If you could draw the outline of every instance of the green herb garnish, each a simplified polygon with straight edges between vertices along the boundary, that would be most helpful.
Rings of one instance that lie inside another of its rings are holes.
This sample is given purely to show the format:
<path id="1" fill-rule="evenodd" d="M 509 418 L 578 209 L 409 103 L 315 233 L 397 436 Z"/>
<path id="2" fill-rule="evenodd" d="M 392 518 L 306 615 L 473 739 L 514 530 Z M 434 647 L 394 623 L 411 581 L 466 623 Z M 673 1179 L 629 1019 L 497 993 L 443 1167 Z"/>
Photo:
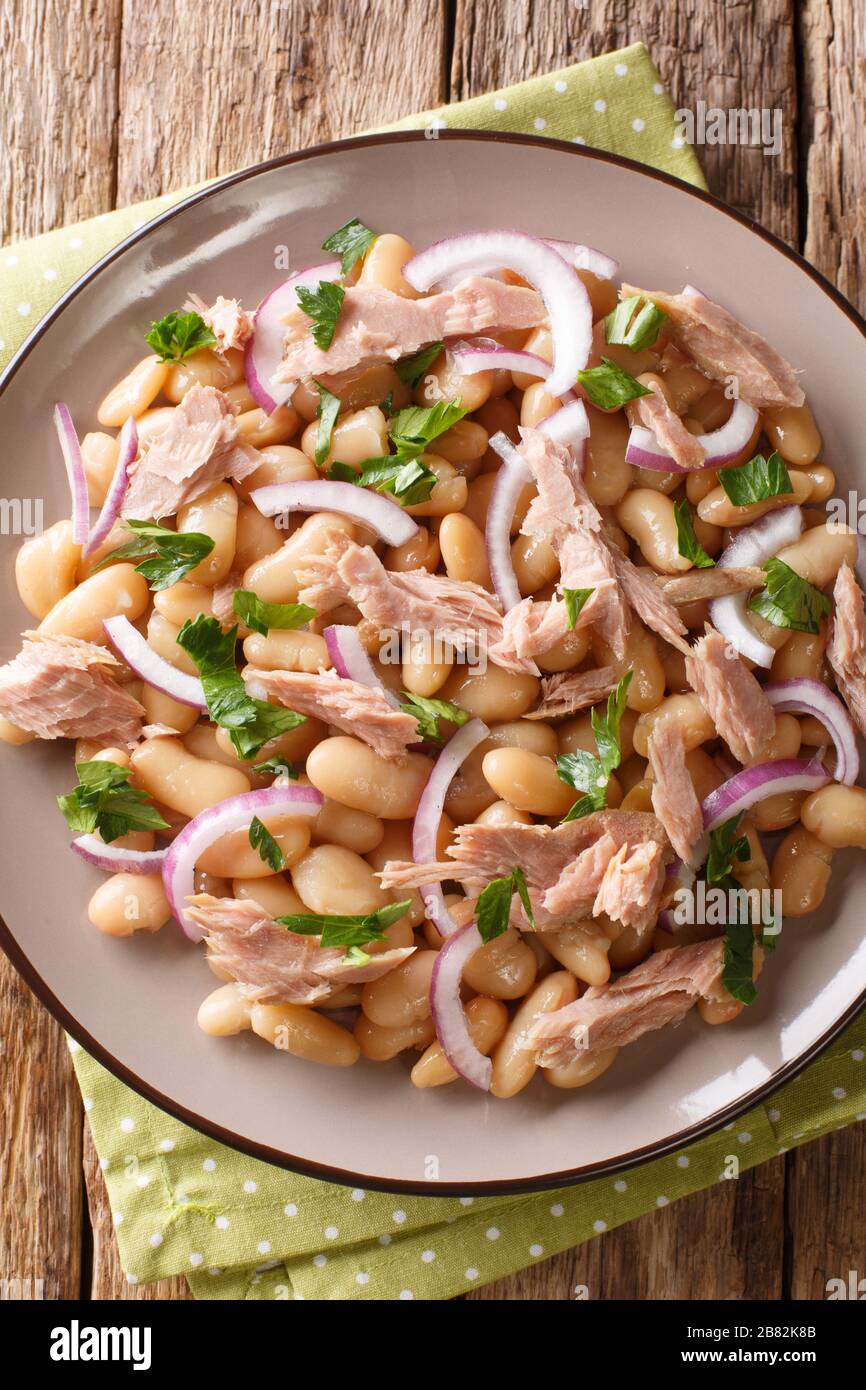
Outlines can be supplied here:
<path id="1" fill-rule="evenodd" d="M 606 340 L 608 344 L 625 346 L 634 351 L 644 350 L 654 344 L 667 315 L 650 301 L 644 301 L 642 295 L 635 295 L 625 299 L 604 319 Z M 643 301 L 643 308 L 638 307 Z"/>
<path id="2" fill-rule="evenodd" d="M 434 407 L 406 407 L 391 419 L 389 433 L 397 453 L 366 459 L 357 471 L 344 463 L 334 462 L 328 471 L 328 478 L 371 487 L 390 494 L 404 506 L 411 506 L 428 500 L 437 481 L 437 475 L 419 459 L 419 455 L 438 437 L 466 414 L 459 401 L 438 402 Z"/>
<path id="3" fill-rule="evenodd" d="M 741 919 L 737 913 L 726 925 L 722 982 L 729 994 L 743 1004 L 753 1003 L 757 993 L 753 979 L 753 954 L 755 939 L 749 908 L 745 919 Z M 746 861 L 752 856 L 747 836 L 736 836 L 741 817 L 737 815 L 711 831 L 705 873 L 707 883 L 729 894 L 738 890 L 739 885 L 733 875 L 734 861 Z"/>
<path id="4" fill-rule="evenodd" d="M 832 604 L 828 596 L 804 579 L 778 557 L 771 557 L 764 565 L 766 587 L 750 601 L 749 608 L 776 626 L 814 634 L 819 632 L 821 618 L 831 613 Z"/>
<path id="5" fill-rule="evenodd" d="M 93 568 L 95 572 L 116 561 L 133 559 L 145 556 L 150 557 L 134 567 L 148 580 L 152 591 L 161 591 L 179 582 L 213 550 L 215 542 L 209 535 L 196 532 L 177 532 L 146 520 L 127 520 L 126 525 L 134 533 L 133 537 L 106 556 Z"/>
<path id="6" fill-rule="evenodd" d="M 712 567 L 716 563 L 707 553 L 697 538 L 694 527 L 694 522 L 691 507 L 685 498 L 674 505 L 678 542 L 678 551 L 681 556 L 692 561 L 699 568 Z"/>
<path id="7" fill-rule="evenodd" d="M 281 925 L 298 934 L 319 936 L 321 948 L 344 946 L 348 948 L 361 947 L 370 942 L 383 940 L 388 927 L 401 918 L 411 906 L 411 898 L 379 908 L 370 914 L 354 915 L 308 914 L 292 914 L 274 919 Z"/>
<path id="8" fill-rule="evenodd" d="M 514 892 L 518 893 L 528 920 L 534 928 L 535 921 L 529 898 L 524 872 L 520 867 L 515 867 L 509 875 L 494 879 L 479 894 L 476 905 L 476 921 L 479 933 L 485 944 L 504 933 L 509 924 L 511 903 Z"/>
<path id="9" fill-rule="evenodd" d="M 323 351 L 327 351 L 334 337 L 345 293 L 344 288 L 336 283 L 321 280 L 315 290 L 302 286 L 296 287 L 296 295 L 301 309 L 312 320 L 311 331 L 316 345 Z"/>
<path id="10" fill-rule="evenodd" d="M 404 692 L 405 702 L 400 704 L 401 709 L 417 719 L 419 731 L 424 739 L 432 741 L 441 741 L 441 734 L 439 728 L 439 720 L 444 719 L 459 727 L 468 721 L 470 716 L 467 712 L 453 703 Z"/>
<path id="11" fill-rule="evenodd" d="M 615 690 L 609 694 L 605 713 L 599 714 L 599 707 L 592 708 L 591 723 L 596 742 L 598 757 L 584 751 L 558 756 L 556 760 L 557 774 L 562 781 L 583 793 L 574 804 L 563 819 L 563 824 L 604 808 L 610 776 L 621 762 L 620 737 L 620 725 L 626 706 L 628 691 L 633 674 L 630 670 L 620 680 Z"/>
<path id="12" fill-rule="evenodd" d="M 584 606 L 594 592 L 594 588 L 576 589 L 561 587 L 561 593 L 566 606 L 569 631 L 576 627 L 577 620 Z"/>
<path id="13" fill-rule="evenodd" d="M 134 831 L 169 829 L 168 824 L 152 804 L 147 793 L 129 786 L 131 771 L 107 760 L 94 760 L 75 764 L 79 781 L 73 792 L 57 797 L 57 803 L 70 828 L 80 834 L 98 833 L 106 844 Z"/>
<path id="14" fill-rule="evenodd" d="M 215 335 L 199 314 L 194 311 L 183 313 L 172 311 L 160 320 L 154 322 L 144 339 L 158 356 L 160 361 L 178 361 L 201 349 L 215 346 L 217 341 Z"/>
<path id="15" fill-rule="evenodd" d="M 344 276 L 348 275 L 358 260 L 363 258 L 367 253 L 379 234 L 366 227 L 358 218 L 353 218 L 324 240 L 321 248 L 341 258 L 341 269 Z"/>
<path id="16" fill-rule="evenodd" d="M 285 776 L 292 780 L 298 780 L 300 773 L 293 765 L 278 757 L 274 756 L 258 764 L 254 764 L 252 770 L 257 773 L 264 775 Z"/>
<path id="17" fill-rule="evenodd" d="M 593 405 L 605 410 L 610 410 L 621 406 L 631 400 L 653 393 L 608 358 L 602 356 L 602 365 L 577 372 L 578 383 L 583 386 L 588 398 Z"/>
<path id="18" fill-rule="evenodd" d="M 318 426 L 315 451 L 315 462 L 318 467 L 323 466 L 330 451 L 334 425 L 340 410 L 341 402 L 339 398 L 330 392 L 320 382 L 315 382 L 319 395 L 319 402 L 316 413 L 319 422 Z"/>
<path id="19" fill-rule="evenodd" d="M 428 369 L 443 350 L 444 346 L 443 342 L 436 342 L 422 349 L 411 357 L 406 358 L 395 364 L 395 371 L 401 382 L 411 387 L 416 387 Z"/>
<path id="20" fill-rule="evenodd" d="M 428 500 L 438 480 L 436 474 L 417 458 L 408 458 L 398 453 L 364 461 L 354 480 L 360 485 L 371 487 L 380 492 L 388 492 L 404 506 L 411 506 Z"/>
<path id="21" fill-rule="evenodd" d="M 234 613 L 246 626 L 266 636 L 270 629 L 288 630 L 300 628 L 316 616 L 316 608 L 302 603 L 269 603 L 262 600 L 252 591 L 238 589 L 234 593 L 232 602 Z"/>
<path id="22" fill-rule="evenodd" d="M 792 493 L 793 489 L 788 471 L 780 454 L 774 450 L 767 459 L 760 452 L 747 462 L 735 467 L 721 468 L 718 473 L 718 479 L 731 502 L 738 506 L 747 506 L 773 497 Z"/>
<path id="23" fill-rule="evenodd" d="M 258 817 L 253 816 L 248 831 L 249 842 L 253 849 L 257 850 L 261 859 L 276 873 L 280 872 L 285 866 L 285 858 L 279 845 L 267 828 Z"/>

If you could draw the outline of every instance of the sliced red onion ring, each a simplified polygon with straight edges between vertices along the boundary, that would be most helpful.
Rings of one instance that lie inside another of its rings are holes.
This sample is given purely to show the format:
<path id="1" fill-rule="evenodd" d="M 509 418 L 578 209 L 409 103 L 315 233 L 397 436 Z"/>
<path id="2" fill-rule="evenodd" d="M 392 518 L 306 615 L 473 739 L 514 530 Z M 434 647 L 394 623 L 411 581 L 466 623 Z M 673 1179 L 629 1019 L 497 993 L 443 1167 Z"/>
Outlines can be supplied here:
<path id="1" fill-rule="evenodd" d="M 853 785 L 857 779 L 860 763 L 855 726 L 843 702 L 820 681 L 806 678 L 794 678 L 764 685 L 764 693 L 775 709 L 781 712 L 806 713 L 817 719 L 828 731 L 836 752 L 835 780 L 846 785 Z"/>
<path id="2" fill-rule="evenodd" d="M 539 292 L 547 309 L 554 346 L 554 364 L 547 383 L 551 394 L 558 397 L 575 386 L 578 371 L 586 366 L 592 346 L 592 312 L 588 293 L 576 273 L 559 254 L 542 241 L 521 232 L 506 230 L 492 230 L 461 235 L 438 242 L 409 261 L 403 268 L 404 277 L 419 291 L 429 290 L 444 277 L 459 272 L 481 274 L 505 266 L 516 272 Z"/>
<path id="3" fill-rule="evenodd" d="M 507 370 L 533 376 L 545 381 L 552 371 L 550 364 L 536 354 L 510 349 L 488 338 L 479 338 L 474 340 L 462 340 L 449 348 L 450 360 L 457 372 L 463 375 L 470 375 L 486 370 Z"/>
<path id="4" fill-rule="evenodd" d="M 261 513 L 270 517 L 296 510 L 305 512 L 330 511 L 346 515 L 368 527 L 390 545 L 400 545 L 412 538 L 419 529 L 414 519 L 396 502 L 379 493 L 351 483 L 322 479 L 269 485 L 251 491 L 250 498 Z"/>
<path id="5" fill-rule="evenodd" d="M 148 874 L 161 872 L 167 852 L 165 848 L 148 851 L 134 850 L 106 843 L 97 834 L 87 834 L 75 838 L 71 843 L 71 850 L 82 858 L 99 868 L 112 872 L 124 871 L 131 873 Z"/>
<path id="6" fill-rule="evenodd" d="M 489 444 L 502 458 L 503 462 L 497 473 L 489 499 L 485 530 L 485 538 L 489 568 L 496 593 L 506 613 L 522 600 L 513 566 L 511 550 L 511 525 L 519 496 L 526 484 L 532 482 L 531 471 L 513 444 L 504 433 L 500 432 L 490 438 Z"/>
<path id="7" fill-rule="evenodd" d="M 592 247 L 583 244 L 546 238 L 546 243 L 576 269 L 585 269 L 601 279 L 614 279 L 619 271 L 619 264 L 615 259 Z"/>
<path id="8" fill-rule="evenodd" d="M 353 680 L 371 689 L 380 691 L 392 707 L 399 708 L 400 702 L 396 695 L 386 687 L 378 675 L 369 656 L 361 642 L 356 628 L 348 625 L 331 625 L 324 629 L 323 634 L 334 669 L 340 677 Z"/>
<path id="9" fill-rule="evenodd" d="M 437 1037 L 449 1062 L 463 1079 L 483 1091 L 489 1091 L 492 1077 L 492 1062 L 478 1050 L 471 1038 L 460 994 L 462 974 L 467 961 L 484 944 L 475 923 L 471 922 L 450 936 L 439 951 L 433 968 L 430 985 L 430 1005 Z"/>
<path id="10" fill-rule="evenodd" d="M 802 532 L 802 512 L 799 506 L 791 505 L 769 512 L 752 525 L 741 530 L 719 557 L 717 563 L 719 567 L 761 566 L 781 549 L 797 540 Z M 709 608 L 710 621 L 738 653 L 764 668 L 769 668 L 775 656 L 775 650 L 759 637 L 747 616 L 747 594 L 741 592 L 711 600 Z"/>
<path id="11" fill-rule="evenodd" d="M 195 942 L 203 937 L 202 929 L 186 916 L 185 901 L 195 892 L 194 873 L 196 862 L 212 843 L 224 835 L 249 825 L 254 815 L 260 817 L 268 814 L 302 816 L 312 820 L 318 813 L 324 801 L 322 794 L 312 786 L 291 783 L 285 786 L 274 786 L 232 797 L 200 813 L 190 821 L 168 847 L 163 867 L 163 877 L 166 894 L 174 915 L 188 937 Z"/>
<path id="12" fill-rule="evenodd" d="M 705 828 L 709 831 L 732 818 L 743 813 L 759 802 L 770 796 L 786 792 L 818 790 L 832 780 L 817 754 L 811 760 L 781 759 L 743 769 L 706 797 L 702 804 Z"/>
<path id="13" fill-rule="evenodd" d="M 571 447 L 577 456 L 577 461 L 582 467 L 586 441 L 590 434 L 589 420 L 583 401 L 574 397 L 539 424 L 540 431 L 556 442 Z"/>
<path id="14" fill-rule="evenodd" d="M 68 407 L 63 403 L 56 403 L 53 417 L 66 469 L 71 495 L 72 538 L 75 543 L 85 547 L 89 534 L 89 502 L 86 476 L 78 438 Z"/>
<path id="15" fill-rule="evenodd" d="M 131 415 L 125 422 L 120 434 L 118 459 L 113 476 L 98 517 L 82 550 L 82 558 L 87 558 L 102 542 L 108 535 L 118 517 L 127 487 L 129 470 L 138 453 L 138 432 L 135 418 Z"/>
<path id="16" fill-rule="evenodd" d="M 699 468 L 686 469 L 665 452 L 653 431 L 641 426 L 635 426 L 630 430 L 625 461 L 636 466 L 657 471 L 684 473 L 716 469 L 731 461 L 745 449 L 751 438 L 758 420 L 758 411 L 744 401 L 738 399 L 728 420 L 718 429 L 706 434 L 696 435 L 695 439 L 704 449 L 705 461 Z"/>
<path id="17" fill-rule="evenodd" d="M 416 864 L 436 860 L 436 844 L 447 791 L 457 771 L 468 756 L 489 734 L 489 729 L 480 719 L 474 718 L 457 730 L 439 754 L 420 798 L 413 826 L 412 853 Z M 429 918 L 444 938 L 453 935 L 458 929 L 446 906 L 441 886 L 437 884 L 424 886 L 419 890 Z"/>
<path id="18" fill-rule="evenodd" d="M 335 281 L 341 277 L 341 262 L 331 261 L 302 271 L 292 276 L 263 299 L 254 313 L 254 333 L 245 346 L 245 373 L 248 386 L 258 405 L 270 415 L 281 405 L 285 404 L 293 394 L 297 383 L 291 382 L 275 384 L 272 379 L 282 359 L 286 330 L 285 315 L 298 306 L 296 291 L 298 287 L 315 285 L 322 281 Z"/>
<path id="19" fill-rule="evenodd" d="M 118 615 L 104 620 L 103 627 L 114 648 L 130 668 L 145 682 L 181 703 L 206 711 L 207 706 L 201 681 L 185 672 L 178 670 L 151 648 L 143 635 L 123 616 Z"/>

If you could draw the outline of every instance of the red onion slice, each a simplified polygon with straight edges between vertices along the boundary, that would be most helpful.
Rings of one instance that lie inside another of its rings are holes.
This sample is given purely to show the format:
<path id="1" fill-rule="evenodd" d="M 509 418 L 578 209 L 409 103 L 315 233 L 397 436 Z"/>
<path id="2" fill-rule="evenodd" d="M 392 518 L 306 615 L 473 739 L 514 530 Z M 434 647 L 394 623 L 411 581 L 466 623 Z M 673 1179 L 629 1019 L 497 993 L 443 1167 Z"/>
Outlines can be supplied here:
<path id="1" fill-rule="evenodd" d="M 483 1091 L 489 1091 L 492 1077 L 492 1062 L 479 1051 L 472 1040 L 460 996 L 462 974 L 467 961 L 484 944 L 476 925 L 473 921 L 450 936 L 440 949 L 432 973 L 430 987 L 430 1005 L 437 1037 L 449 1062 L 463 1079 Z"/>
<path id="2" fill-rule="evenodd" d="M 68 407 L 62 403 L 56 403 L 53 417 L 65 465 L 70 488 L 71 500 L 72 539 L 77 545 L 86 546 L 89 535 L 89 501 L 86 477 L 80 445 Z"/>
<path id="3" fill-rule="evenodd" d="M 586 442 L 590 435 L 589 421 L 583 401 L 573 397 L 539 424 L 539 430 L 557 443 L 568 446 L 574 451 L 578 465 L 583 465 Z"/>
<path id="4" fill-rule="evenodd" d="M 592 346 L 592 311 L 588 294 L 575 270 L 544 242 L 521 232 L 506 230 L 491 230 L 460 235 L 438 242 L 409 261 L 403 268 L 403 275 L 416 290 L 427 291 L 444 278 L 463 271 L 466 275 L 481 274 L 506 266 L 518 274 L 536 289 L 544 301 L 548 313 L 554 349 L 554 364 L 548 380 L 550 394 L 558 397 L 575 386 L 578 372 L 586 366 Z"/>
<path id="5" fill-rule="evenodd" d="M 400 701 L 393 692 L 386 687 L 377 673 L 369 656 L 361 642 L 356 628 L 348 625 L 332 625 L 324 629 L 323 634 L 334 669 L 340 677 L 353 680 L 371 689 L 380 691 L 390 705 L 395 708 L 400 708 Z"/>
<path id="6" fill-rule="evenodd" d="M 286 786 L 274 786 L 232 797 L 200 813 L 190 821 L 168 847 L 163 867 L 163 877 L 166 894 L 174 915 L 188 937 L 195 942 L 203 937 L 203 930 L 187 916 L 184 903 L 195 891 L 194 876 L 195 864 L 208 847 L 225 834 L 249 825 L 253 817 L 268 814 L 302 816 L 311 820 L 316 817 L 324 801 L 322 794 L 312 786 L 293 783 Z"/>
<path id="7" fill-rule="evenodd" d="M 71 843 L 71 850 L 82 858 L 97 867 L 112 872 L 123 872 L 143 874 L 158 873 L 162 870 L 167 851 L 165 848 L 148 851 L 134 850 L 106 843 L 97 834 L 87 834 L 75 838 Z"/>
<path id="8" fill-rule="evenodd" d="M 521 602 L 521 595 L 513 566 L 511 550 L 511 525 L 519 496 L 526 484 L 532 482 L 531 471 L 513 444 L 504 433 L 500 432 L 490 438 L 489 443 L 502 459 L 489 499 L 485 528 L 485 539 L 489 568 L 496 593 L 506 613 Z"/>
<path id="9" fill-rule="evenodd" d="M 545 242 L 574 268 L 587 270 L 600 279 L 615 279 L 619 271 L 619 264 L 615 259 L 592 247 L 574 242 L 546 238 Z"/>
<path id="10" fill-rule="evenodd" d="M 305 512 L 328 511 L 348 516 L 372 530 L 389 545 L 402 545 L 418 532 L 418 524 L 398 503 L 379 493 L 351 483 L 321 479 L 268 485 L 251 491 L 250 498 L 261 513 L 270 517 L 296 510 Z"/>
<path id="11" fill-rule="evenodd" d="M 800 506 L 791 505 L 769 512 L 752 525 L 741 530 L 719 557 L 717 563 L 719 567 L 761 566 L 781 549 L 797 540 L 802 532 L 803 519 Z M 769 668 L 775 656 L 775 650 L 760 638 L 747 617 L 747 594 L 738 593 L 711 600 L 709 608 L 710 621 L 737 652 L 763 668 Z"/>
<path id="12" fill-rule="evenodd" d="M 272 379 L 282 359 L 286 330 L 285 315 L 298 306 L 296 289 L 301 286 L 313 286 L 322 281 L 335 281 L 341 277 L 341 262 L 331 261 L 302 271 L 292 276 L 263 299 L 256 310 L 253 318 L 254 330 L 244 349 L 246 379 L 251 393 L 259 406 L 269 415 L 289 400 L 298 383 L 290 382 L 275 384 Z"/>
<path id="13" fill-rule="evenodd" d="M 123 426 L 119 439 L 119 454 L 114 473 L 98 517 L 82 550 L 82 558 L 87 558 L 102 542 L 109 534 L 118 517 L 127 487 L 129 470 L 138 453 L 138 434 L 135 417 L 129 416 Z"/>
<path id="14" fill-rule="evenodd" d="M 702 804 L 705 828 L 709 831 L 732 818 L 745 812 L 759 802 L 770 796 L 786 792 L 818 790 L 832 780 L 816 754 L 811 760 L 782 759 L 743 769 L 706 797 Z"/>
<path id="15" fill-rule="evenodd" d="M 774 708 L 780 712 L 803 713 L 811 715 L 825 726 L 836 750 L 835 780 L 846 785 L 853 785 L 857 779 L 860 763 L 855 726 L 843 702 L 820 681 L 804 678 L 795 678 L 763 685 L 764 693 Z"/>
<path id="16" fill-rule="evenodd" d="M 728 420 L 718 430 L 694 437 L 704 450 L 706 460 L 699 468 L 685 469 L 666 454 L 653 431 L 641 426 L 635 426 L 630 430 L 625 461 L 636 466 L 657 471 L 684 473 L 716 469 L 728 463 L 745 449 L 751 438 L 758 420 L 758 411 L 744 401 L 738 399 Z"/>
<path id="17" fill-rule="evenodd" d="M 178 670 L 151 648 L 143 635 L 123 616 L 114 616 L 103 621 L 103 627 L 117 653 L 136 674 L 148 684 L 179 702 L 206 711 L 207 706 L 201 681 L 185 672 Z"/>
<path id="18" fill-rule="evenodd" d="M 474 340 L 463 340 L 449 348 L 450 360 L 457 372 L 463 375 L 471 375 L 486 370 L 507 370 L 534 376 L 541 380 L 547 380 L 552 369 L 549 363 L 535 354 L 507 348 L 491 339 L 479 338 Z"/>
<path id="19" fill-rule="evenodd" d="M 489 729 L 480 719 L 474 718 L 457 730 L 439 754 L 420 798 L 413 826 L 412 851 L 413 859 L 417 864 L 436 860 L 436 844 L 447 791 L 457 771 L 468 756 L 489 734 Z M 458 929 L 446 906 L 441 886 L 437 884 L 424 886 L 419 890 L 429 918 L 443 936 L 451 937 Z"/>

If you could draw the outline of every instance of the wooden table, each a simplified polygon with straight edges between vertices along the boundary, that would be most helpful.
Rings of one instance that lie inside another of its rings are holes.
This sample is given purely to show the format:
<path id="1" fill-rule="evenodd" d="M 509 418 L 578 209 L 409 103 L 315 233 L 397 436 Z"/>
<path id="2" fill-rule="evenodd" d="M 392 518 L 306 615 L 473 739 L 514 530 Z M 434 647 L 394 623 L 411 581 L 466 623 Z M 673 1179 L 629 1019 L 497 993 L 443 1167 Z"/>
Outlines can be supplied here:
<path id="1" fill-rule="evenodd" d="M 677 104 L 782 109 L 785 142 L 779 158 L 765 158 L 759 149 L 718 146 L 700 151 L 712 190 L 798 247 L 862 310 L 866 307 L 866 124 L 862 86 L 866 53 L 866 18 L 861 0 L 545 0 L 216 0 L 0 0 L 1 131 L 8 156 L 0 164 L 0 240 L 5 243 L 307 145 L 350 134 L 419 109 L 466 97 L 642 39 L 648 46 Z M 476 1298 L 570 1298 L 575 1284 L 587 1284 L 591 1298 L 823 1298 L 827 1278 L 866 1268 L 866 1132 L 856 1125 L 471 1295 Z M 183 1278 L 131 1289 L 119 1268 L 105 1192 L 60 1029 L 4 961 L 0 961 L 3 1037 L 0 1124 L 0 1275 L 44 1280 L 45 1298 L 189 1298 Z"/>

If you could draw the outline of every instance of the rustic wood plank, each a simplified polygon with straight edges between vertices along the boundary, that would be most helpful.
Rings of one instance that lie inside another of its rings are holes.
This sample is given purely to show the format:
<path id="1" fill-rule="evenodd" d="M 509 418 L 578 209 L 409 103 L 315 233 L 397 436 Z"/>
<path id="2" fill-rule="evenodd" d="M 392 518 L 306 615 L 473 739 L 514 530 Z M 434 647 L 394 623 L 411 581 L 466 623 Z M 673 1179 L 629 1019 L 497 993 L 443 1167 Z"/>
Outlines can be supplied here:
<path id="1" fill-rule="evenodd" d="M 26 237 L 113 207 L 117 112 L 116 94 L 122 0 L 2 0 L 0 7 L 0 88 L 3 92 L 4 159 L 0 162 L 0 243 Z"/>
<path id="2" fill-rule="evenodd" d="M 765 157 L 759 148 L 705 146 L 697 150 L 713 192 L 794 243 L 798 226 L 796 120 L 796 75 L 792 0 L 758 0 L 744 4 L 701 3 L 671 5 L 668 0 L 592 0 L 592 4 L 535 4 L 530 0 L 458 0 L 451 79 L 452 100 L 471 96 L 641 40 L 646 44 L 677 107 L 693 108 L 699 99 L 709 106 L 781 109 L 784 146 L 778 158 Z"/>
<path id="3" fill-rule="evenodd" d="M 866 124 L 864 117 L 863 81 L 866 70 L 866 9 L 852 0 L 805 0 L 798 11 L 802 77 L 802 162 L 808 189 L 804 255 L 835 284 L 862 311 L 866 310 Z"/>
<path id="4" fill-rule="evenodd" d="M 233 4 L 209 5 L 197 0 L 128 0 L 124 11 L 120 90 L 121 114 L 117 198 L 123 204 L 308 145 L 356 132 L 444 100 L 445 0 L 355 0 L 337 5 L 320 0 L 291 0 L 275 5 L 266 0 L 236 0 Z M 184 94 L 180 117 L 177 102 L 161 99 L 169 76 L 170 91 Z"/>
<path id="5" fill-rule="evenodd" d="M 81 1164 L 82 1107 L 63 1033 L 3 956 L 0 960 L 0 1017 L 3 1021 L 0 1081 L 0 1279 L 11 1281 L 5 1287 L 8 1297 L 78 1298 L 80 1290 L 82 1182 Z"/>
<path id="6" fill-rule="evenodd" d="M 855 1124 L 791 1152 L 787 1157 L 787 1218 L 789 1233 L 787 1272 L 787 1296 L 793 1299 L 825 1299 L 828 1293 L 827 1280 L 837 1278 L 848 1281 L 849 1271 L 856 1271 L 856 1281 L 866 1277 L 866 1124 Z"/>
<path id="7" fill-rule="evenodd" d="M 91 1231 L 90 1272 L 89 1287 L 83 1290 L 83 1296 L 98 1300 L 188 1300 L 192 1298 L 186 1280 L 181 1277 L 161 1280 L 150 1284 L 132 1285 L 127 1281 L 120 1264 L 105 1182 L 89 1129 L 85 1127 L 83 1163 Z"/>

